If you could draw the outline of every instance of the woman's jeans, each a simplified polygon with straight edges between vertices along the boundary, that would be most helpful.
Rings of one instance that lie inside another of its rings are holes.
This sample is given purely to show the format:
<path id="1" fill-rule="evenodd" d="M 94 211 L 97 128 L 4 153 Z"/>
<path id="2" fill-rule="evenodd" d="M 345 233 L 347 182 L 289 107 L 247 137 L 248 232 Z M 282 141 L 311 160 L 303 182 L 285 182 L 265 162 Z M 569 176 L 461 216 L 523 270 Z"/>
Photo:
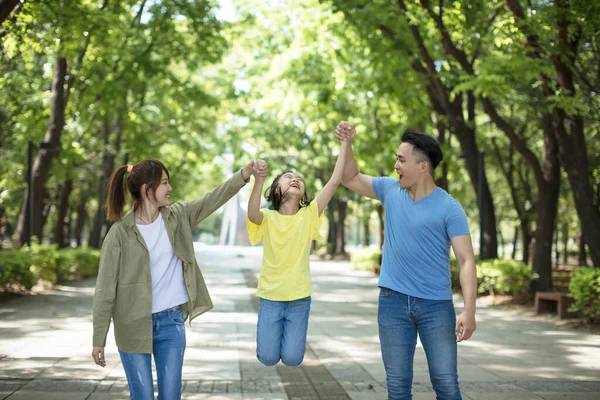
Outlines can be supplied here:
<path id="1" fill-rule="evenodd" d="M 306 341 L 311 300 L 310 296 L 305 298 L 291 301 L 272 301 L 260 298 L 257 328 L 257 358 L 263 365 L 272 366 L 281 361 L 287 366 L 297 366 L 302 363 L 306 349 Z"/>
<path id="2" fill-rule="evenodd" d="M 183 361 L 186 344 L 184 318 L 181 306 L 156 313 L 152 315 L 153 329 L 153 352 L 156 368 L 158 384 L 158 400 L 177 400 L 181 399 Z M 154 395 L 151 362 L 151 354 L 129 353 L 119 350 L 122 363 L 127 377 L 131 400 L 154 400 Z"/>
<path id="3" fill-rule="evenodd" d="M 378 320 L 381 349 L 386 372 L 388 396 L 388 400 L 397 400 L 412 399 L 413 361 L 418 334 L 426 354 L 431 381 L 438 400 L 462 400 L 459 389 L 457 369 L 456 316 L 452 300 L 430 300 L 413 297 L 385 288 L 381 288 L 379 297 Z"/>

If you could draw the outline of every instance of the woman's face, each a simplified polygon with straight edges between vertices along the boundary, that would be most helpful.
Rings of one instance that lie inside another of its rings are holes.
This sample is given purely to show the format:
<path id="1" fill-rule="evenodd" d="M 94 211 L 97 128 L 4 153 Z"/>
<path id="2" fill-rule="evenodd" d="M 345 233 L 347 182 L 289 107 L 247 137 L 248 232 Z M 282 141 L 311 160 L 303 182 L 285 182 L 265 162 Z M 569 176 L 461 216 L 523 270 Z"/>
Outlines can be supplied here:
<path id="1" fill-rule="evenodd" d="M 151 190 L 148 190 L 148 200 L 152 202 L 155 206 L 159 207 L 170 206 L 170 195 L 172 188 L 169 182 L 168 177 L 165 171 L 163 169 L 160 183 L 156 190 L 154 197 Z"/>

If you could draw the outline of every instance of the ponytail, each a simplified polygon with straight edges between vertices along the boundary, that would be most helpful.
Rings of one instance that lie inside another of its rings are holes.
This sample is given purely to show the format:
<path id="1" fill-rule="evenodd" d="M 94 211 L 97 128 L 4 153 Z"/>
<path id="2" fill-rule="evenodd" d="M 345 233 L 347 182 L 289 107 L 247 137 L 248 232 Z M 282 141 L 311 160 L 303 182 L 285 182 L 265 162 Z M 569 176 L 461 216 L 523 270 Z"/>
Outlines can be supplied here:
<path id="1" fill-rule="evenodd" d="M 122 216 L 125 203 L 125 185 L 124 178 L 129 166 L 120 166 L 113 173 L 108 184 L 108 190 L 106 202 L 107 218 L 110 222 L 117 222 Z"/>

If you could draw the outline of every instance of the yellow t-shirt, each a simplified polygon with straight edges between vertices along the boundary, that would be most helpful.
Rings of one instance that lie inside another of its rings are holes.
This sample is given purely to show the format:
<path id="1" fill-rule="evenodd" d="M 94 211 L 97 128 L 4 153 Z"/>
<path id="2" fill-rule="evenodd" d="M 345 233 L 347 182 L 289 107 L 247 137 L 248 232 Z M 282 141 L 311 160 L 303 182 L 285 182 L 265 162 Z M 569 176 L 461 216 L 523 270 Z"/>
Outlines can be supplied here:
<path id="1" fill-rule="evenodd" d="M 318 204 L 314 199 L 309 206 L 302 208 L 294 215 L 282 215 L 277 210 L 262 209 L 263 219 L 261 225 L 256 225 L 247 218 L 247 230 L 251 244 L 255 245 L 263 241 L 263 261 L 256 296 L 273 301 L 291 301 L 307 297 L 312 294 L 311 276 L 309 263 L 310 249 L 313 240 L 322 239 L 318 231 L 323 217 L 318 215 Z"/>

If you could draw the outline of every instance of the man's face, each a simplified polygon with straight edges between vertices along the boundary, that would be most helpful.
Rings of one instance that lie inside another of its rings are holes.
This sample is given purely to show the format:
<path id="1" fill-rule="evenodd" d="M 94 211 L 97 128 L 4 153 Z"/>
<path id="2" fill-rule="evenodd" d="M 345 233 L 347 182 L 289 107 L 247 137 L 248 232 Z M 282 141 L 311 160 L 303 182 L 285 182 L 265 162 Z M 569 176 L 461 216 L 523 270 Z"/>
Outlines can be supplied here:
<path id="1" fill-rule="evenodd" d="M 418 180 L 422 174 L 423 166 L 423 161 L 418 161 L 413 154 L 414 145 L 404 142 L 400 144 L 397 150 L 396 157 L 396 162 L 394 167 L 399 176 L 399 181 L 401 188 L 407 189 L 413 186 Z"/>

